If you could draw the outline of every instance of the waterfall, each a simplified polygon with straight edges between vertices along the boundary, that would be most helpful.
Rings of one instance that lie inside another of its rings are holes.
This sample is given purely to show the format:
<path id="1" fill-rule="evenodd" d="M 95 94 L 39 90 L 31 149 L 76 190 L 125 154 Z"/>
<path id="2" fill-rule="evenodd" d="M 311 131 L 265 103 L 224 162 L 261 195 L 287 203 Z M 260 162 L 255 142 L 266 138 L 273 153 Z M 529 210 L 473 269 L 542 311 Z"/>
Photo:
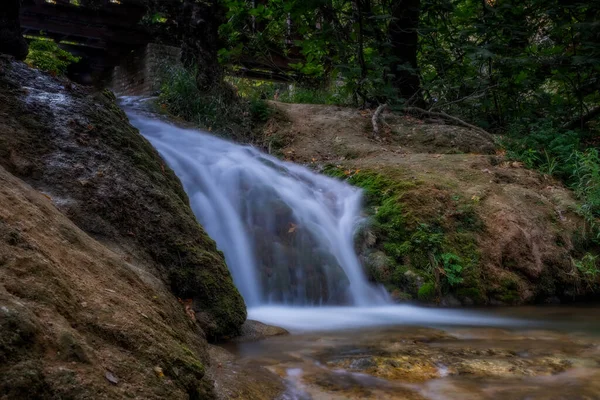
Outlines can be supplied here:
<path id="1" fill-rule="evenodd" d="M 301 166 L 279 160 L 252 147 L 233 143 L 200 131 L 185 129 L 133 112 L 128 112 L 130 121 L 154 146 L 180 179 L 189 197 L 193 212 L 224 255 L 236 285 L 250 307 L 268 304 L 303 305 L 335 305 L 348 304 L 364 306 L 386 303 L 386 292 L 368 282 L 354 249 L 354 234 L 361 221 L 361 191 L 343 182 L 317 174 Z"/>

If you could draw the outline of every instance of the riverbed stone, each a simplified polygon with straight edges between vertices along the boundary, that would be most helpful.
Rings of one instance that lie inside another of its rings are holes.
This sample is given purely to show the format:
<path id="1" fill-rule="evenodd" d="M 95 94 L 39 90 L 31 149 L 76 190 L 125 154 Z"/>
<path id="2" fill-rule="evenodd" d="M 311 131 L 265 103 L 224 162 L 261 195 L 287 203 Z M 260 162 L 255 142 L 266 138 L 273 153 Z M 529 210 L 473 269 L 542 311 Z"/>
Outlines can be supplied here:
<path id="1" fill-rule="evenodd" d="M 245 342 L 261 340 L 266 338 L 275 336 L 288 335 L 290 332 L 283 328 L 271 325 L 268 325 L 258 321 L 252 320 L 246 320 L 241 328 L 241 334 L 237 337 L 232 340 L 234 342 Z"/>

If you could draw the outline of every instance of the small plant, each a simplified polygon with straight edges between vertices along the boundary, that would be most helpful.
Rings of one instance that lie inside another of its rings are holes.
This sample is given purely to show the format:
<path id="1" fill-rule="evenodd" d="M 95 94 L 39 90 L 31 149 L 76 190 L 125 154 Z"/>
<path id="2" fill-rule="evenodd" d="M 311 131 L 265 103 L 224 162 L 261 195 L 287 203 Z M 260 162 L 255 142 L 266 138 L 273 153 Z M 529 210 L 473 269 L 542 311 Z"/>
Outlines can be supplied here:
<path id="1" fill-rule="evenodd" d="M 52 40 L 48 39 L 36 39 L 31 42 L 29 46 L 29 51 L 26 62 L 31 66 L 58 76 L 65 74 L 69 65 L 73 63 L 79 62 L 80 58 L 73 55 L 67 51 L 60 48 L 58 44 Z"/>
<path id="2" fill-rule="evenodd" d="M 527 148 L 519 157 L 523 163 L 527 168 L 534 168 L 538 162 L 539 161 L 538 152 L 531 148 Z"/>
<path id="3" fill-rule="evenodd" d="M 544 173 L 548 175 L 554 175 L 558 165 L 558 159 L 549 155 L 548 151 L 544 148 L 544 161 L 542 165 L 540 166 L 540 170 Z"/>
<path id="4" fill-rule="evenodd" d="M 586 281 L 590 284 L 595 283 L 600 275 L 600 270 L 598 267 L 598 255 L 594 255 L 590 253 L 586 253 L 581 260 L 574 260 L 573 263 L 584 279 Z"/>
<path id="5" fill-rule="evenodd" d="M 271 114 L 271 111 L 266 101 L 259 99 L 250 99 L 250 111 L 252 118 L 254 122 L 264 123 L 268 120 Z"/>
<path id="6" fill-rule="evenodd" d="M 463 282 L 462 271 L 463 271 L 462 260 L 459 256 L 453 253 L 445 253 L 440 256 L 440 258 L 446 279 L 446 280 L 450 286 L 455 286 Z"/>

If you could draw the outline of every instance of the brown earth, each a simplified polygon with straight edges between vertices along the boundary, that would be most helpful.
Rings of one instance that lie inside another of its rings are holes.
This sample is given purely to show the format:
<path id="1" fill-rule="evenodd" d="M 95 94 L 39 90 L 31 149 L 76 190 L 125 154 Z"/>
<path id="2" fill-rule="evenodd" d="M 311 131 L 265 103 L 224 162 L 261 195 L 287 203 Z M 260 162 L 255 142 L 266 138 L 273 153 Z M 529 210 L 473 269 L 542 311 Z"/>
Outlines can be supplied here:
<path id="1" fill-rule="evenodd" d="M 288 160 L 306 164 L 318 170 L 327 165 L 334 166 L 350 177 L 360 172 L 378 173 L 405 186 L 401 201 L 414 225 L 424 222 L 440 225 L 456 247 L 467 246 L 458 242 L 473 241 L 478 264 L 468 288 L 464 287 L 459 299 L 463 304 L 513 304 L 574 299 L 588 293 L 572 262 L 578 254 L 577 246 L 581 239 L 582 221 L 574 211 L 576 204 L 572 193 L 556 180 L 508 161 L 497 151 L 492 137 L 469 129 L 436 123 L 431 124 L 409 117 L 400 117 L 386 113 L 381 124 L 383 133 L 381 140 L 372 138 L 371 112 L 332 106 L 287 104 L 270 102 L 274 112 L 264 129 L 265 141 L 272 152 Z M 372 248 L 366 264 L 372 261 L 389 274 L 388 256 Z M 465 233 L 458 234 L 465 224 L 465 215 L 475 220 Z M 414 285 L 423 285 L 419 278 Z M 380 238 L 374 238 L 375 248 Z M 466 215 L 464 208 L 474 215 Z M 457 302 L 451 298 L 450 305 Z"/>

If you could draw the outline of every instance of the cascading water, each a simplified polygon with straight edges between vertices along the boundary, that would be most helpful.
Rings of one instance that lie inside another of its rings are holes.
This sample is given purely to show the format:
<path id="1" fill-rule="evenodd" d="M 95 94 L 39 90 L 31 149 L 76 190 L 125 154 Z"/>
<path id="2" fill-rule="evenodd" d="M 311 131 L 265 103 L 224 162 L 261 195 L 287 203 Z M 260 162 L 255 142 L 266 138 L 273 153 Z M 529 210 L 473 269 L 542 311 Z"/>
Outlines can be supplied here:
<path id="1" fill-rule="evenodd" d="M 194 212 L 201 223 L 223 252 L 236 284 L 249 306 L 268 304 L 310 305 L 350 304 L 363 306 L 387 303 L 387 295 L 383 289 L 371 285 L 366 278 L 354 249 L 354 232 L 361 221 L 361 192 L 345 183 L 314 173 L 301 166 L 281 161 L 254 148 L 233 143 L 198 131 L 183 129 L 130 111 L 129 119 L 155 147 L 181 180 L 188 195 Z"/>

